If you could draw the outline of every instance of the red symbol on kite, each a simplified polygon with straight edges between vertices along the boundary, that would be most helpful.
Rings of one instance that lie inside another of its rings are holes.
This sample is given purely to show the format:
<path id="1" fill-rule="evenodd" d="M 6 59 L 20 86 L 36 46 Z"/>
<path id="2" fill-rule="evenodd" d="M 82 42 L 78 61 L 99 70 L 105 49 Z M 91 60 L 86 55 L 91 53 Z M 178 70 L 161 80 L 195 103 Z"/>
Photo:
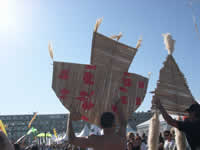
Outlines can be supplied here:
<path id="1" fill-rule="evenodd" d="M 65 89 L 64 87 L 61 91 L 61 95 L 67 96 L 65 95 L 69 94 L 69 90 Z"/>
<path id="2" fill-rule="evenodd" d="M 120 87 L 120 91 L 124 92 L 128 92 L 128 90 L 126 88 L 122 87 Z"/>
<path id="3" fill-rule="evenodd" d="M 88 121 L 89 119 L 87 117 L 83 116 L 80 118 L 85 121 Z"/>
<path id="4" fill-rule="evenodd" d="M 59 76 L 60 79 L 66 80 L 70 77 L 68 75 L 69 71 L 67 70 L 62 70 Z"/>
<path id="5" fill-rule="evenodd" d="M 83 110 L 89 110 L 94 107 L 94 104 L 92 102 L 84 101 L 84 103 L 82 105 Z"/>
<path id="6" fill-rule="evenodd" d="M 137 106 L 141 105 L 141 101 L 142 102 L 140 97 L 137 97 L 136 100 L 136 104 Z"/>
<path id="7" fill-rule="evenodd" d="M 130 77 L 132 75 L 130 73 L 126 72 L 124 72 L 124 76 L 126 76 Z"/>
<path id="8" fill-rule="evenodd" d="M 124 78 L 123 81 L 124 86 L 129 87 L 133 84 L 131 84 L 131 79 L 129 78 Z"/>
<path id="9" fill-rule="evenodd" d="M 124 104 L 128 104 L 127 97 L 128 96 L 121 96 L 120 100 L 121 98 L 121 103 Z"/>
<path id="10" fill-rule="evenodd" d="M 80 96 L 75 99 L 82 101 L 87 101 L 88 99 L 92 99 L 90 98 L 94 95 L 94 91 L 91 91 L 89 95 L 89 93 L 85 91 L 81 91 L 80 94 Z"/>
<path id="11" fill-rule="evenodd" d="M 64 88 L 62 90 L 61 88 L 60 94 L 61 92 L 61 96 L 58 98 L 62 99 L 66 99 L 64 98 L 70 93 L 69 90 L 68 90 Z"/>
<path id="12" fill-rule="evenodd" d="M 144 88 L 144 82 L 143 81 L 139 81 L 138 86 L 140 88 Z"/>
<path id="13" fill-rule="evenodd" d="M 96 70 L 96 66 L 90 65 L 85 65 L 85 69 L 94 70 Z"/>
<path id="14" fill-rule="evenodd" d="M 84 74 L 83 79 L 85 84 L 93 85 L 94 83 L 95 82 L 91 80 L 95 77 L 94 76 L 91 72 L 84 72 Z"/>
<path id="15" fill-rule="evenodd" d="M 116 105 L 112 105 L 112 111 L 116 113 L 117 111 L 117 106 Z"/>

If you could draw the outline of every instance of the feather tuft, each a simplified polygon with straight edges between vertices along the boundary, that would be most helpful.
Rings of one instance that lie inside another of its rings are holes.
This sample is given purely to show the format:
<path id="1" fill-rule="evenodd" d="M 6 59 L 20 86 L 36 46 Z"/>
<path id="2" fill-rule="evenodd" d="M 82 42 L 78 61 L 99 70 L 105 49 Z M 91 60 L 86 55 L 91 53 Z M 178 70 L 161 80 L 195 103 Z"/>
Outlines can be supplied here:
<path id="1" fill-rule="evenodd" d="M 141 36 L 136 45 L 136 49 L 140 48 L 142 42 L 142 38 Z"/>
<path id="2" fill-rule="evenodd" d="M 123 36 L 121 32 L 117 35 L 114 35 L 109 38 L 113 39 L 116 39 L 117 41 Z"/>
<path id="3" fill-rule="evenodd" d="M 174 41 L 170 33 L 165 33 L 167 34 L 162 34 L 162 35 L 164 38 L 164 42 L 166 49 L 167 51 L 168 49 L 168 54 L 171 55 L 172 55 L 173 51 L 174 53 L 174 49 L 175 39 Z"/>
<path id="4" fill-rule="evenodd" d="M 48 48 L 51 59 L 53 60 L 53 48 L 51 42 L 48 43 Z"/>
<path id="5" fill-rule="evenodd" d="M 152 74 L 152 72 L 148 72 L 148 78 L 150 78 Z"/>
<path id="6" fill-rule="evenodd" d="M 103 17 L 98 19 L 97 20 L 94 28 L 94 32 L 98 32 L 97 31 L 103 19 Z"/>

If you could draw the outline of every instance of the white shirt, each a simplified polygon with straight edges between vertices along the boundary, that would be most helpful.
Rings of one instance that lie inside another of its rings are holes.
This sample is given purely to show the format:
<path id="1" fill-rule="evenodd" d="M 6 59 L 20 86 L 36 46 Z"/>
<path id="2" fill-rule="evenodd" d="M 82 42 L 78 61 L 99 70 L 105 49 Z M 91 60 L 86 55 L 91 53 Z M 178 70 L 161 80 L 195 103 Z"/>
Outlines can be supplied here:
<path id="1" fill-rule="evenodd" d="M 140 147 L 141 150 L 147 150 L 147 148 L 146 144 L 142 142 L 142 143 Z"/>
<path id="2" fill-rule="evenodd" d="M 165 140 L 164 145 L 164 150 L 174 150 L 175 146 L 175 141 L 174 140 L 170 140 L 172 141 Z"/>

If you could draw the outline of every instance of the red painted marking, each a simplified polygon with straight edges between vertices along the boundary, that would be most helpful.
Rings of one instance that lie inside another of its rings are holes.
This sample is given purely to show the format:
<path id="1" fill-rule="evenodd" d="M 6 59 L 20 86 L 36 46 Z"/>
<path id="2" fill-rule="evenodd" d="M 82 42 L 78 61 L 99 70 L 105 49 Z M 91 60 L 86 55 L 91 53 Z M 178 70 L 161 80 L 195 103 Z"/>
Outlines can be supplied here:
<path id="1" fill-rule="evenodd" d="M 82 109 L 85 110 L 87 110 L 88 106 L 87 101 L 85 101 L 82 105 Z"/>
<path id="2" fill-rule="evenodd" d="M 128 90 L 126 88 L 122 87 L 120 87 L 120 91 L 124 92 L 128 92 Z"/>
<path id="3" fill-rule="evenodd" d="M 89 102 L 88 105 L 88 110 L 89 110 L 94 107 L 94 104 L 91 102 Z"/>
<path id="4" fill-rule="evenodd" d="M 116 105 L 112 105 L 112 111 L 116 113 L 117 111 L 117 106 Z"/>
<path id="5" fill-rule="evenodd" d="M 95 82 L 91 80 L 95 77 L 94 76 L 91 72 L 84 72 L 84 74 L 83 79 L 85 84 L 93 85 L 94 83 Z"/>
<path id="6" fill-rule="evenodd" d="M 96 70 L 96 66 L 90 65 L 85 65 L 85 69 Z"/>
<path id="7" fill-rule="evenodd" d="M 81 91 L 80 94 L 80 96 L 75 98 L 78 100 L 83 101 L 87 101 L 88 99 L 92 99 L 90 98 L 94 95 L 94 91 L 91 91 L 89 95 L 89 93 L 85 91 Z"/>
<path id="8" fill-rule="evenodd" d="M 136 99 L 136 104 L 137 106 L 141 105 L 141 99 L 142 98 L 138 97 Z"/>
<path id="9" fill-rule="evenodd" d="M 62 70 L 59 76 L 60 79 L 66 80 L 70 77 L 68 75 L 69 71 L 67 70 Z"/>
<path id="10" fill-rule="evenodd" d="M 87 94 L 89 93 L 85 91 L 81 91 L 80 94 L 80 96 L 90 96 Z"/>
<path id="11" fill-rule="evenodd" d="M 76 99 L 82 101 L 86 101 L 88 99 L 84 97 L 76 97 Z"/>
<path id="12" fill-rule="evenodd" d="M 70 93 L 69 90 L 68 90 L 65 88 L 64 88 L 60 91 L 61 95 L 65 96 L 69 94 Z"/>
<path id="13" fill-rule="evenodd" d="M 144 88 L 144 82 L 143 81 L 139 81 L 138 86 L 140 88 Z"/>
<path id="14" fill-rule="evenodd" d="M 91 102 L 89 102 L 85 101 L 82 105 L 82 109 L 87 110 L 89 110 L 94 107 L 94 104 Z"/>
<path id="15" fill-rule="evenodd" d="M 80 118 L 85 121 L 88 121 L 89 119 L 87 117 L 83 116 Z"/>
<path id="16" fill-rule="evenodd" d="M 89 93 L 89 97 L 93 96 L 94 95 L 94 91 L 91 91 L 90 95 Z"/>
<path id="17" fill-rule="evenodd" d="M 130 73 L 126 72 L 124 72 L 124 76 L 126 76 L 130 77 L 132 75 Z"/>
<path id="18" fill-rule="evenodd" d="M 127 97 L 128 96 L 122 96 L 120 97 L 122 104 L 128 104 Z"/>
<path id="19" fill-rule="evenodd" d="M 127 87 L 130 87 L 132 85 L 131 80 L 130 78 L 124 78 L 123 81 L 123 85 Z"/>

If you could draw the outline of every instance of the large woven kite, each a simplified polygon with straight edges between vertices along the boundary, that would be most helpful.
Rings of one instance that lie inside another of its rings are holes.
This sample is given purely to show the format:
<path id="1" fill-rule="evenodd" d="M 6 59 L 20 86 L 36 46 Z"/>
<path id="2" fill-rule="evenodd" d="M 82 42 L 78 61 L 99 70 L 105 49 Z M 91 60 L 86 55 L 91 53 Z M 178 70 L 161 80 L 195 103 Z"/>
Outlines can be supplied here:
<path id="1" fill-rule="evenodd" d="M 195 103 L 194 97 L 192 95 L 183 74 L 176 63 L 176 62 L 172 55 L 174 50 L 174 45 L 175 41 L 174 41 L 169 33 L 165 34 L 164 35 L 164 42 L 168 51 L 168 55 L 163 67 L 161 68 L 160 73 L 159 79 L 158 81 L 156 90 L 152 93 L 156 93 L 153 97 L 153 103 L 152 108 L 155 109 L 154 98 L 159 97 L 162 104 L 166 109 L 169 113 L 173 114 L 182 115 L 183 115 L 187 112 L 185 111 L 191 104 Z"/>
<path id="2" fill-rule="evenodd" d="M 94 124 L 99 125 L 99 119 L 101 114 L 108 111 L 113 112 L 117 111 L 116 103 L 120 100 L 120 101 L 123 106 L 123 112 L 127 118 L 140 106 L 145 96 L 147 88 L 148 83 L 148 79 L 142 76 L 132 73 L 128 73 L 128 69 L 137 51 L 137 48 L 133 48 L 98 33 L 97 34 L 97 29 L 100 23 L 97 22 L 93 36 L 91 60 L 91 64 L 89 65 L 78 64 L 61 62 L 53 61 L 53 82 L 52 87 L 56 94 L 59 99 L 66 108 L 70 111 L 77 111 L 81 113 L 82 119 L 89 122 Z M 53 54 L 51 46 L 49 46 L 50 54 L 53 59 Z"/>

